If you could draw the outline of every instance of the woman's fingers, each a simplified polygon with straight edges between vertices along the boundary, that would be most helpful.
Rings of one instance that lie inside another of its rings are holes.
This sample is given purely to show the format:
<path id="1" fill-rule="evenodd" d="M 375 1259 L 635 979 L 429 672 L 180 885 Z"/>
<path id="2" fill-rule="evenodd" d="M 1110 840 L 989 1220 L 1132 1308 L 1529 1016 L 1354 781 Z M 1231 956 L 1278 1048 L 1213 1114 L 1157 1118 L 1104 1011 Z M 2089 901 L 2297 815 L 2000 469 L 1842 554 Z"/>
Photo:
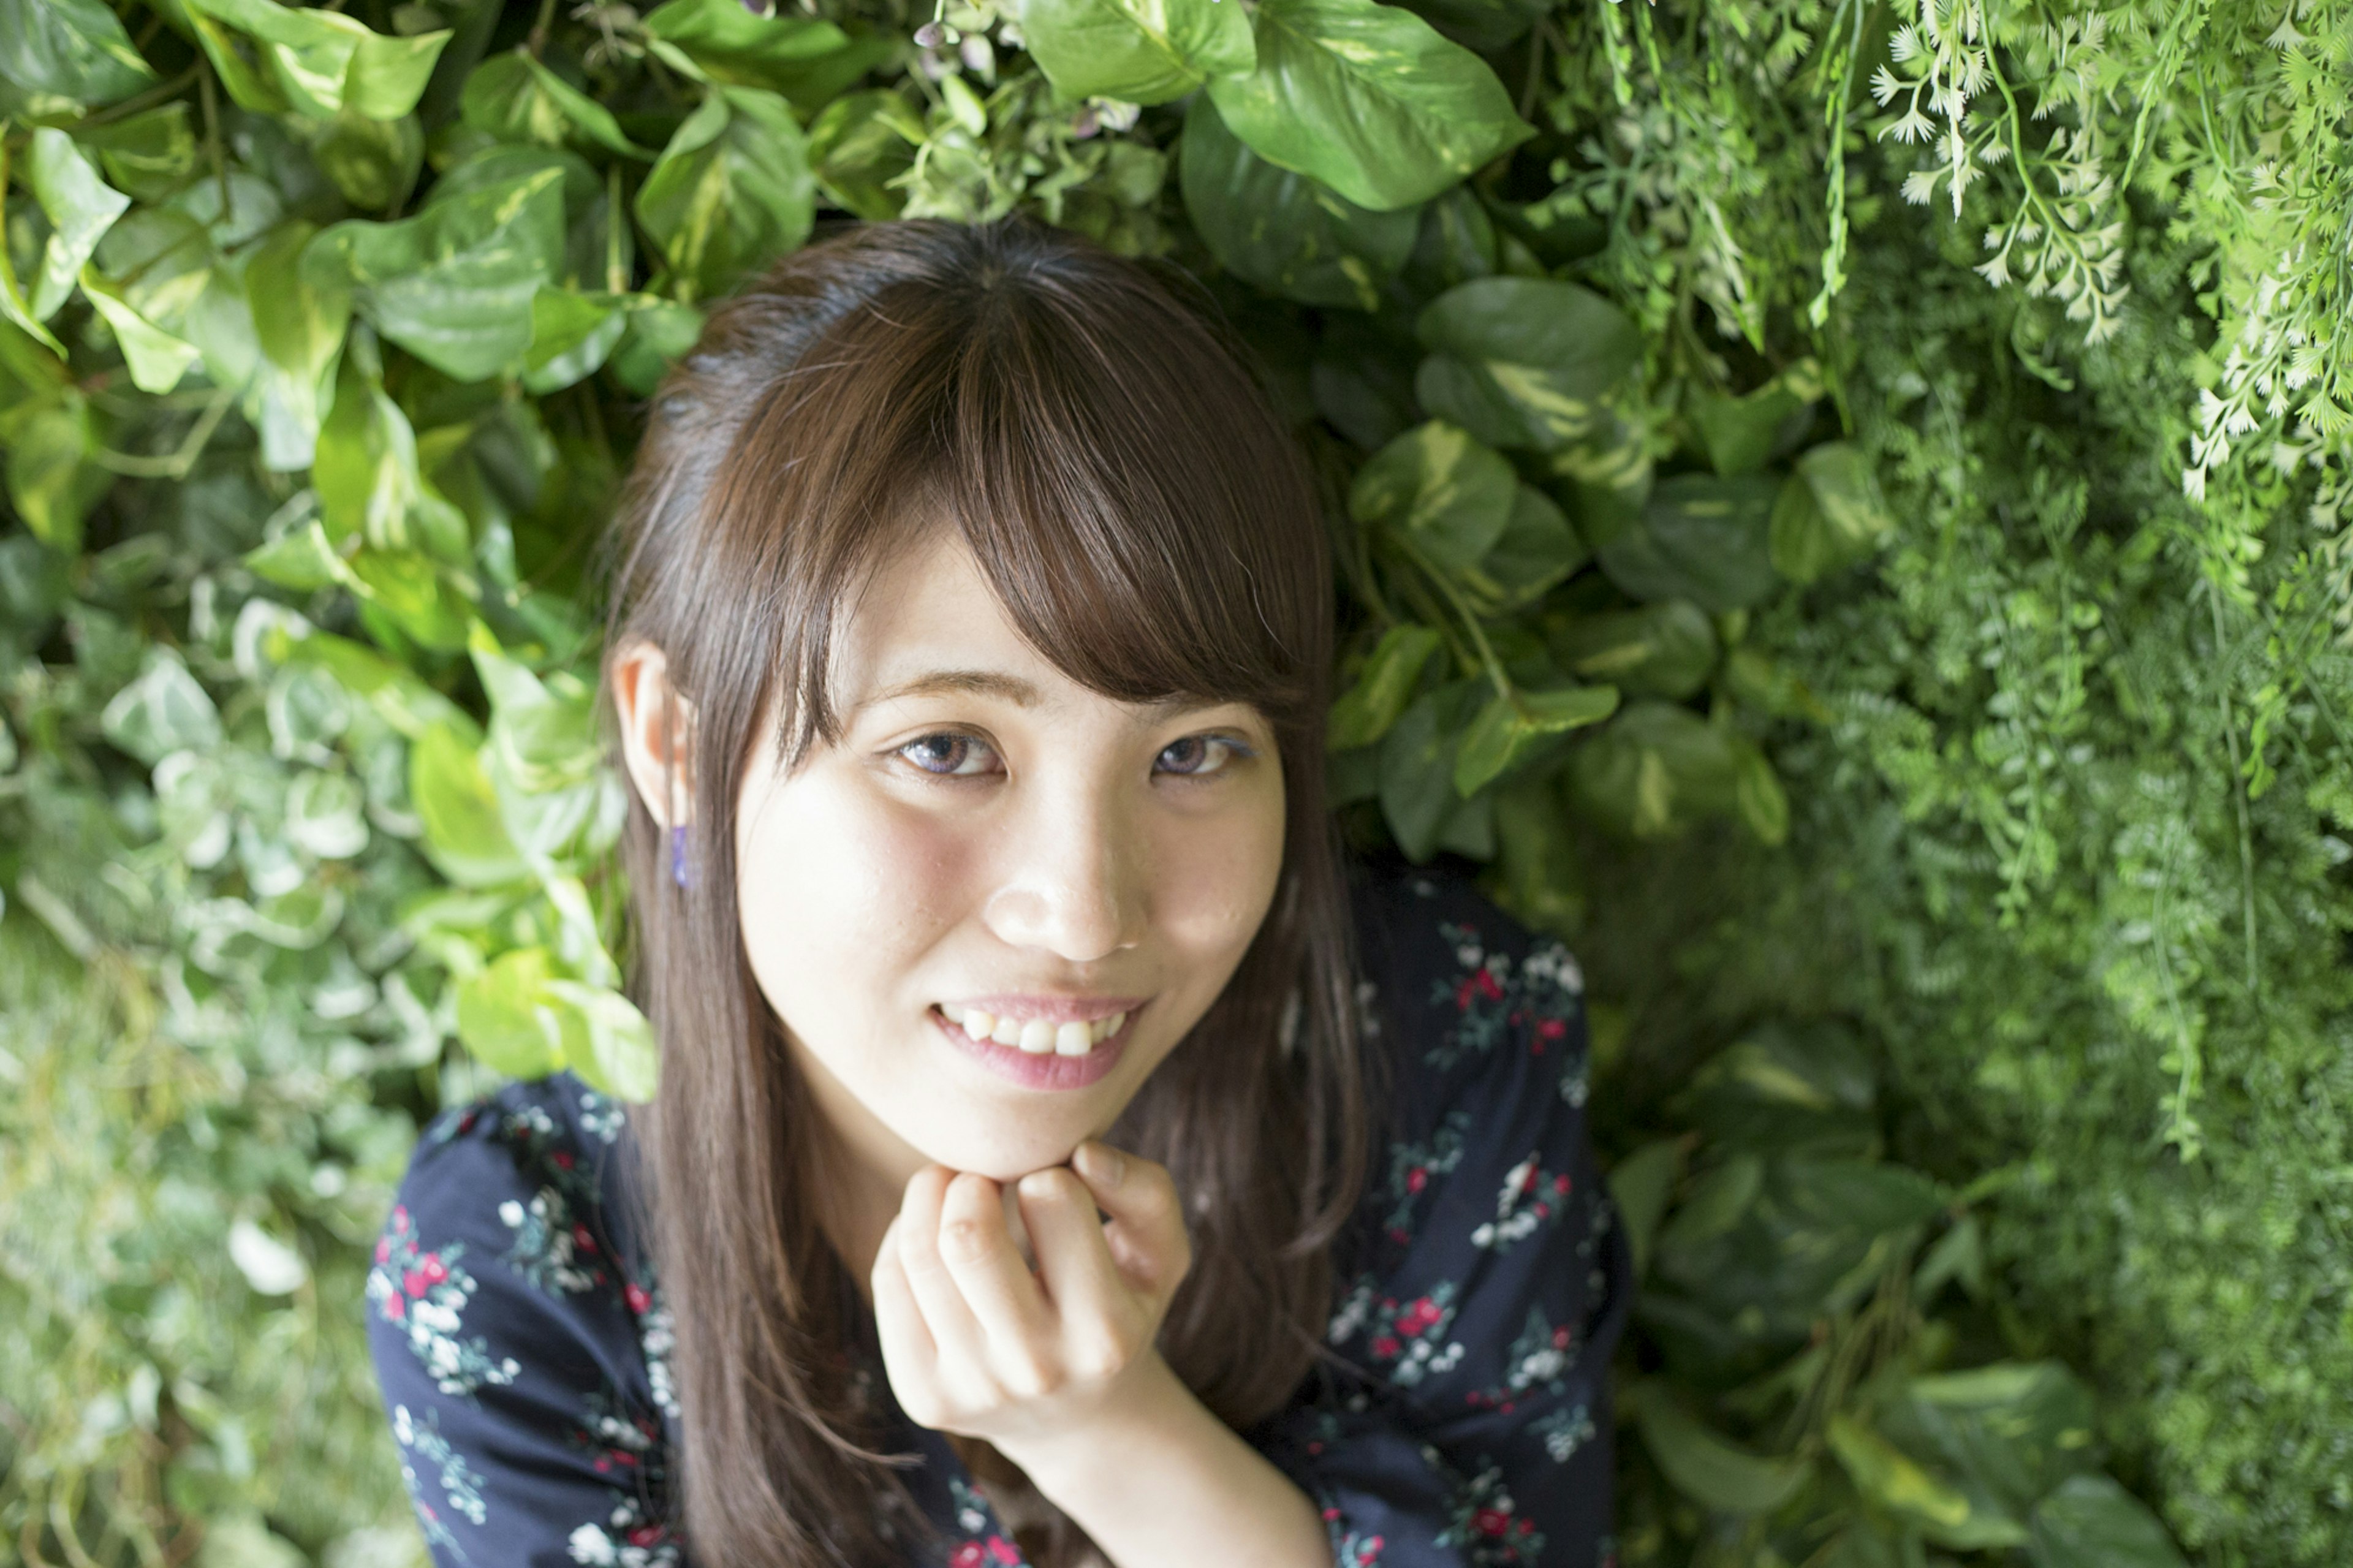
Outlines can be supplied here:
<path id="1" fill-rule="evenodd" d="M 1126 1291 L 1088 1188 L 1073 1173 L 1054 1166 L 1023 1177 L 1016 1189 L 1023 1217 L 1038 1254 L 1044 1289 L 1066 1337 L 1086 1325 L 1118 1324 L 1122 1321 L 1121 1298 Z"/>
<path id="2" fill-rule="evenodd" d="M 1112 1218 L 1105 1228 L 1107 1243 L 1123 1273 L 1133 1286 L 1163 1300 L 1172 1295 L 1190 1265 L 1190 1247 L 1178 1194 L 1166 1168 L 1092 1139 L 1075 1150 L 1072 1166 L 1096 1204 Z"/>
<path id="3" fill-rule="evenodd" d="M 944 1190 L 939 1230 L 939 1252 L 965 1302 L 1008 1366 L 1018 1376 L 1018 1365 L 1047 1335 L 1045 1303 L 1039 1287 L 1014 1245 L 1005 1218 L 999 1184 L 987 1178 L 968 1173 L 956 1175 Z"/>
<path id="4" fill-rule="evenodd" d="M 908 1183 L 900 1214 L 893 1225 L 898 1262 L 939 1353 L 943 1374 L 956 1366 L 969 1367 L 983 1364 L 983 1333 L 940 1252 L 939 1236 L 946 1194 L 956 1173 L 935 1164 L 919 1171 Z"/>
<path id="5" fill-rule="evenodd" d="M 884 1236 L 870 1279 L 875 1310 L 878 1337 L 895 1395 L 909 1416 L 929 1426 L 926 1394 L 936 1382 L 937 1348 L 915 1299 L 899 1256 L 895 1221 Z"/>

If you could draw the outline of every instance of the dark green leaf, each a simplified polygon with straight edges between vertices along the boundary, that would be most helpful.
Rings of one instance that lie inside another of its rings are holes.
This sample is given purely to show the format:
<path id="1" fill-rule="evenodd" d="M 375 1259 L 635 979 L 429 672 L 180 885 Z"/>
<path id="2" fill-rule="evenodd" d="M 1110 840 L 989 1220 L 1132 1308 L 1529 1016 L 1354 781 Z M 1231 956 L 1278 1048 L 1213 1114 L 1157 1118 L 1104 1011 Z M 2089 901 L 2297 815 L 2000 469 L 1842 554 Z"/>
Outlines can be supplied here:
<path id="1" fill-rule="evenodd" d="M 78 141 L 96 152 L 108 181 L 140 203 L 158 203 L 168 197 L 195 168 L 197 144 L 191 122 L 191 106 L 184 100 L 171 102 L 114 122 L 79 128 Z"/>
<path id="2" fill-rule="evenodd" d="M 1929 1540 L 1961 1550 L 1996 1549 L 2024 1543 L 2027 1532 L 2016 1520 L 2004 1513 L 1972 1507 L 1971 1499 L 1857 1419 L 1842 1412 L 1832 1414 L 1827 1434 L 1830 1446 L 1859 1491 L 1883 1509 L 1919 1529 Z"/>
<path id="3" fill-rule="evenodd" d="M 1401 849 L 1416 862 L 1429 858 L 1461 800 L 1452 784 L 1457 734 L 1488 687 L 1483 677 L 1455 681 L 1420 697 L 1409 706 L 1380 742 L 1380 801 L 1386 819 Z"/>
<path id="4" fill-rule="evenodd" d="M 1414 0 L 1410 7 L 1451 38 L 1481 54 L 1496 54 L 1522 37 L 1549 9 L 1544 0 Z"/>
<path id="5" fill-rule="evenodd" d="M 1400 537 L 1434 566 L 1458 572 L 1474 564 L 1496 543 L 1509 525 L 1521 487 L 1508 461 L 1452 425 L 1432 420 L 1392 440 L 1362 467 L 1352 486 L 1348 500 L 1349 516 L 1360 524 L 1383 528 Z"/>
<path id="6" fill-rule="evenodd" d="M 503 141 L 556 146 L 597 147 L 632 158 L 650 159 L 653 154 L 628 139 L 609 110 L 570 85 L 523 47 L 482 63 L 467 80 L 460 100 L 465 124 Z"/>
<path id="7" fill-rule="evenodd" d="M 563 247 L 562 175 L 549 168 L 506 183 L 478 189 L 397 223 L 345 222 L 322 231 L 310 246 L 303 262 L 303 277 L 322 292 L 348 287 L 361 313 L 384 334 L 445 374 L 461 381 L 482 380 L 515 364 L 527 350 L 532 334 L 531 300 L 542 283 L 553 281 Z"/>
<path id="8" fill-rule="evenodd" d="M 1642 345 L 1630 320 L 1599 296 L 1575 284 L 1500 275 L 1472 280 L 1446 292 L 1423 310 L 1415 324 L 1419 338 L 1443 363 L 1426 368 L 1416 384 L 1427 407 L 1493 433 L 1500 444 L 1555 450 L 1588 437 L 1601 426 L 1604 396 L 1640 363 Z"/>
<path id="9" fill-rule="evenodd" d="M 922 118 L 897 91 L 880 89 L 849 94 L 828 104 L 810 127 L 809 156 L 818 184 L 829 201 L 861 218 L 881 221 L 897 217 L 905 196 L 891 184 L 913 165 L 914 151 L 927 137 Z"/>
<path id="10" fill-rule="evenodd" d="M 1618 587 L 1645 602 L 1683 597 L 1715 613 L 1753 606 L 1769 597 L 1778 584 L 1768 554 L 1768 531 L 1778 485 L 1759 476 L 1727 479 L 1693 475 L 1662 480 L 1653 489 L 1638 525 L 1596 547 L 1600 565 Z"/>
<path id="11" fill-rule="evenodd" d="M 1227 124 L 1263 159 L 1320 181 L 1360 206 L 1381 211 L 1410 206 L 1434 195 L 1534 133 L 1514 111 L 1507 93 L 1487 65 L 1409 12 L 1366 0 L 1263 0 L 1256 17 L 1257 64 L 1250 74 L 1214 78 L 1208 89 Z"/>
<path id="12" fill-rule="evenodd" d="M 1818 723 L 1829 723 L 1831 714 L 1795 673 L 1752 646 L 1744 645 L 1731 650 L 1724 665 L 1724 688 L 1730 695 L 1775 717 L 1803 718 Z"/>
<path id="13" fill-rule="evenodd" d="M 1142 104 L 1164 103 L 1193 90 L 1208 79 L 1251 71 L 1258 62 L 1248 13 L 1229 0 L 1020 0 L 1018 20 L 1029 52 L 1064 99 L 1103 97 Z"/>
<path id="14" fill-rule="evenodd" d="M 2089 1390 L 2061 1363 L 2047 1362 L 2001 1363 L 1956 1373 L 1911 1379 L 1883 1417 L 1883 1430 L 1910 1452 L 1935 1456 L 1950 1474 L 1994 1507 L 2022 1516 L 2067 1478 L 2094 1470 L 2094 1411 Z"/>
<path id="15" fill-rule="evenodd" d="M 1423 668 L 1442 646 L 1442 637 L 1432 628 L 1414 623 L 1399 623 L 1385 630 L 1355 684 L 1334 705 L 1327 731 L 1326 746 L 1334 752 L 1366 747 L 1381 739 L 1402 713 L 1419 684 Z"/>
<path id="16" fill-rule="evenodd" d="M 1768 1513 L 1794 1496 L 1811 1472 L 1810 1463 L 1799 1458 L 1767 1458 L 1738 1447 L 1685 1411 L 1662 1382 L 1646 1378 L 1625 1390 L 1624 1395 L 1651 1456 L 1678 1490 L 1709 1510 L 1736 1515 Z"/>
<path id="17" fill-rule="evenodd" d="M 1737 816 L 1759 841 L 1768 847 L 1778 846 L 1787 839 L 1789 810 L 1786 794 L 1771 763 L 1760 748 L 1744 739 L 1736 748 L 1735 806 Z"/>
<path id="18" fill-rule="evenodd" d="M 1417 216 L 1413 211 L 1382 213 L 1357 206 L 1311 178 L 1277 166 L 1256 155 L 1226 127 L 1206 94 L 1188 108 L 1180 151 L 1180 181 L 1187 212 L 1202 238 L 1222 265 L 1257 286 L 1303 302 L 1370 310 L 1378 307 L 1381 289 L 1407 258 L 1414 242 Z"/>
<path id="19" fill-rule="evenodd" d="M 1766 466 L 1784 442 L 1798 439 L 1811 405 L 1822 394 L 1819 372 L 1812 360 L 1804 360 L 1754 392 L 1737 397 L 1705 391 L 1691 394 L 1686 413 L 1715 472 L 1725 476 L 1753 472 Z"/>
<path id="20" fill-rule="evenodd" d="M 2026 1554 L 2033 1568 L 2183 1568 L 2183 1558 L 2158 1518 L 2114 1480 L 2102 1475 L 2082 1475 L 2071 1478 L 2034 1510 Z"/>
<path id="21" fill-rule="evenodd" d="M 673 270 L 681 299 L 714 298 L 731 291 L 744 276 L 795 248 L 807 237 L 813 221 L 815 187 L 802 132 L 784 100 L 762 89 L 734 87 L 715 89 L 674 135 L 637 195 L 636 212 Z"/>
<path id="22" fill-rule="evenodd" d="M 79 552 L 83 520 L 90 507 L 111 487 L 112 478 L 89 459 L 99 443 L 88 405 L 77 397 L 33 415 L 16 429 L 7 447 L 5 476 L 9 499 L 33 535 L 53 549 L 70 555 Z"/>
<path id="23" fill-rule="evenodd" d="M 1502 616 L 1530 605 L 1575 572 L 1589 559 L 1589 552 L 1561 510 L 1544 493 L 1522 483 L 1517 489 L 1504 531 L 1481 561 L 1459 574 L 1468 598 L 1482 616 Z"/>
<path id="24" fill-rule="evenodd" d="M 1683 1163 L 1683 1141 L 1668 1137 L 1651 1142 L 1615 1163 L 1608 1173 L 1608 1185 L 1631 1248 L 1637 1279 L 1647 1270 L 1649 1253 Z"/>
<path id="25" fill-rule="evenodd" d="M 387 211 L 405 204 L 421 169 L 424 146 L 422 129 L 413 115 L 389 120 L 371 118 L 347 107 L 325 126 L 312 144 L 312 157 L 347 203 L 364 211 Z"/>
<path id="26" fill-rule="evenodd" d="M 605 362 L 628 326 L 630 297 L 586 293 L 544 287 L 533 301 L 533 334 L 522 377 L 526 390 L 542 395 L 561 389 L 593 374 Z"/>
<path id="27" fill-rule="evenodd" d="M 1649 700 L 1629 705 L 1615 720 L 1576 748 L 1570 773 L 1578 805 L 1605 827 L 1637 839 L 1669 837 L 1685 830 L 1700 819 L 1730 810 L 1735 803 L 1738 756 L 1726 732 L 1678 705 Z"/>
<path id="28" fill-rule="evenodd" d="M 1702 689 L 1717 659 L 1720 646 L 1711 619 L 1688 601 L 1670 600 L 1633 610 L 1552 617 L 1547 626 L 1548 646 L 1563 668 L 1585 680 L 1612 682 L 1630 693 L 1682 700 Z"/>

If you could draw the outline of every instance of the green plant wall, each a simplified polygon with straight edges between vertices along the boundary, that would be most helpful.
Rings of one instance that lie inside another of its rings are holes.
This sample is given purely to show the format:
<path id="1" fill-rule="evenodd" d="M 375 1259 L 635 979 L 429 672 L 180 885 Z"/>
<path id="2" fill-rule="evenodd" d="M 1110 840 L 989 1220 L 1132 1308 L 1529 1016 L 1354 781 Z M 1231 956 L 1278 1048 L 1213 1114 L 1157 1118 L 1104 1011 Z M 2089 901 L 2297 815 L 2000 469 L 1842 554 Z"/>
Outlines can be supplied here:
<path id="1" fill-rule="evenodd" d="M 715 296 L 841 218 L 1029 213 L 1207 278 L 1324 475 L 1346 614 L 1333 803 L 1359 843 L 1474 861 L 1496 896 L 1585 958 L 1602 1063 L 1593 1110 L 1644 1266 L 1643 1306 L 1620 1373 L 1623 1563 L 2327 1564 L 2353 1549 L 2353 550 L 2348 547 L 2353 5 L 1630 0 L 1030 0 L 1001 9 L 425 0 L 294 9 L 259 0 L 0 0 L 0 1536 L 27 1562 L 411 1563 L 421 1552 L 360 1339 L 368 1252 L 421 1119 L 496 1081 L 567 1068 L 628 1096 L 653 1089 L 652 1041 L 618 988 L 620 793 L 596 744 L 590 558 L 648 393 Z"/>

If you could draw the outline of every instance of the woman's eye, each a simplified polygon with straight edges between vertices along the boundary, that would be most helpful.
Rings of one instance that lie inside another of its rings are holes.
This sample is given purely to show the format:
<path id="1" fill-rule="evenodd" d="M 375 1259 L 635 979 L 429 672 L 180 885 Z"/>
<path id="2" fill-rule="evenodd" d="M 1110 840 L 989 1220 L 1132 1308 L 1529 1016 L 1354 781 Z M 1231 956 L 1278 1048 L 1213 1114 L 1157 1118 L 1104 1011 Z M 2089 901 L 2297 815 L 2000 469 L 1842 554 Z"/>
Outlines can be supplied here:
<path id="1" fill-rule="evenodd" d="M 955 732 L 944 732 L 923 736 L 897 750 L 923 772 L 941 776 L 973 776 L 987 770 L 970 764 L 992 754 L 986 743 L 970 735 Z"/>
<path id="2" fill-rule="evenodd" d="M 1163 748 L 1157 759 L 1164 770 L 1183 776 L 1198 777 L 1224 772 L 1236 755 L 1250 755 L 1250 751 L 1240 742 L 1223 737 L 1203 735 L 1187 737 Z"/>

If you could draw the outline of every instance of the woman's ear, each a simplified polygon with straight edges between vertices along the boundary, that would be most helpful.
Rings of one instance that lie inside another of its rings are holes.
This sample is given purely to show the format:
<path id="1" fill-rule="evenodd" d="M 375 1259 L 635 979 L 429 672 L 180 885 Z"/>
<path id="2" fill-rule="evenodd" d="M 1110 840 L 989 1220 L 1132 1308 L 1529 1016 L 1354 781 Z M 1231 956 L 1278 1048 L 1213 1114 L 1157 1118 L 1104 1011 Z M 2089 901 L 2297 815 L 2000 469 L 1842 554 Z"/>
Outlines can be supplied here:
<path id="1" fill-rule="evenodd" d="M 694 714 L 692 705 L 670 685 L 665 654 L 651 643 L 639 639 L 624 646 L 612 658 L 610 679 L 619 724 L 625 763 L 632 784 L 658 825 L 666 829 L 691 822 L 694 786 L 691 755 Z"/>

